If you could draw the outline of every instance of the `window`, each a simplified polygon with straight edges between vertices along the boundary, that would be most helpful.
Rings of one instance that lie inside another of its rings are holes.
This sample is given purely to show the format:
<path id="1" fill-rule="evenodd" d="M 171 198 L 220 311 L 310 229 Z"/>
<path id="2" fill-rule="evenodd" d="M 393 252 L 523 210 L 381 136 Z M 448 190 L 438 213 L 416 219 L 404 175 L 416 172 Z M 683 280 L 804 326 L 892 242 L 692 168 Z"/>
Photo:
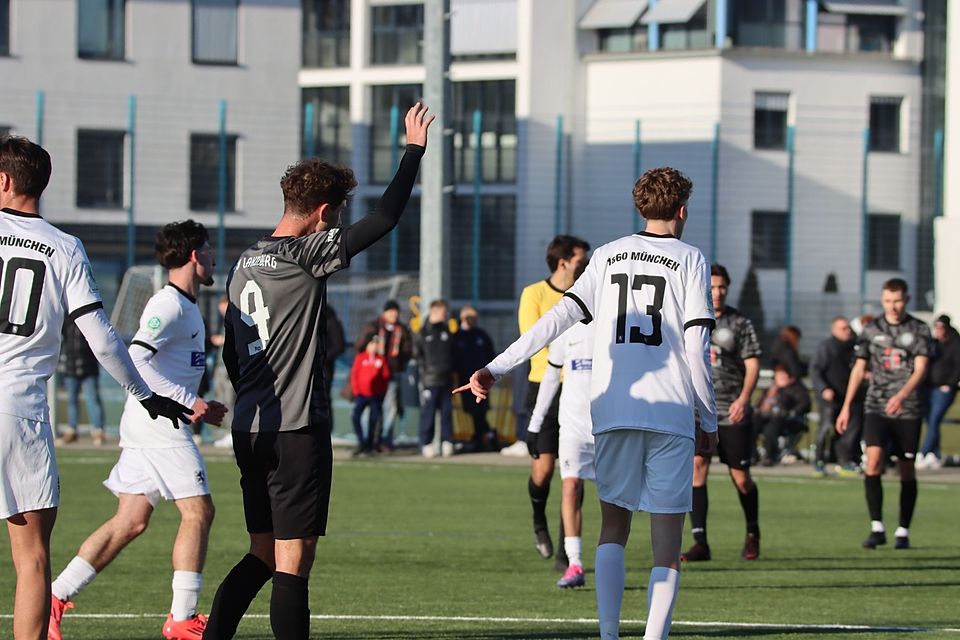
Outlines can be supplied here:
<path id="1" fill-rule="evenodd" d="M 629 28 L 621 28 L 601 29 L 597 30 L 599 42 L 598 47 L 599 51 L 613 53 L 621 53 L 643 51 L 647 51 L 649 47 L 648 40 L 648 27 L 638 23 Z"/>
<path id="2" fill-rule="evenodd" d="M 870 102 L 869 122 L 870 132 L 870 151 L 887 152 L 900 152 L 900 126 L 902 97 L 871 97 Z"/>
<path id="3" fill-rule="evenodd" d="M 350 58 L 350 0 L 303 0 L 303 67 L 340 67 L 349 66 Z"/>
<path id="4" fill-rule="evenodd" d="M 704 3 L 686 23 L 663 23 L 659 24 L 660 34 L 660 45 L 662 50 L 683 50 L 712 48 L 713 44 L 712 35 L 708 30 L 707 19 L 707 3 Z"/>
<path id="5" fill-rule="evenodd" d="M 125 32 L 125 0 L 78 0 L 78 57 L 88 59 L 122 60 L 124 56 Z"/>
<path id="6" fill-rule="evenodd" d="M 481 199 L 481 236 L 478 243 L 480 272 L 478 297 L 483 300 L 514 300 L 516 221 L 516 198 L 512 195 L 483 195 Z M 450 254 L 457 257 L 458 267 L 451 272 L 452 297 L 463 299 L 471 299 L 473 295 L 472 287 L 473 273 L 473 230 L 474 200 L 472 194 L 453 197 L 451 217 L 451 227 L 457 231 L 450 234 Z"/>
<path id="7" fill-rule="evenodd" d="M 372 64 L 381 64 L 393 65 L 422 63 L 422 46 L 424 22 L 424 8 L 422 4 L 414 5 L 372 6 L 372 31 L 371 48 Z"/>
<path id="8" fill-rule="evenodd" d="M 764 47 L 797 50 L 803 47 L 804 4 L 802 0 L 749 0 L 751 1 L 730 3 L 729 7 L 731 14 L 731 34 L 737 47 Z"/>
<path id="9" fill-rule="evenodd" d="M 124 146 L 126 131 L 86 130 L 80 129 L 77 134 L 76 204 L 77 208 L 120 209 L 124 208 Z"/>
<path id="10" fill-rule="evenodd" d="M 367 255 L 367 270 L 372 271 L 391 271 L 391 251 L 393 234 L 397 234 L 397 270 L 401 272 L 418 272 L 420 267 L 421 206 L 419 197 L 410 197 L 400 222 L 396 229 L 363 252 Z M 368 198 L 365 202 L 366 210 L 360 211 L 352 210 L 351 221 L 355 221 L 364 215 L 376 205 L 378 198 Z"/>
<path id="11" fill-rule="evenodd" d="M 870 15 L 851 14 L 847 16 L 846 45 L 847 51 L 891 52 L 896 36 L 896 16 Z"/>
<path id="12" fill-rule="evenodd" d="M 789 93 L 769 93 L 757 92 L 754 97 L 754 147 L 758 149 L 768 149 L 781 150 L 786 149 L 787 139 L 787 126 L 789 106 Z"/>
<path id="13" fill-rule="evenodd" d="M 474 130 L 474 111 L 481 111 L 481 141 L 482 182 L 512 183 L 516 181 L 517 131 L 515 109 L 515 80 L 502 81 L 487 81 L 454 83 L 453 88 L 454 171 L 456 182 L 473 182 L 476 170 L 475 163 L 476 137 Z"/>
<path id="14" fill-rule="evenodd" d="M 237 63 L 238 0 L 192 0 L 192 59 L 194 63 L 233 65 Z"/>
<path id="15" fill-rule="evenodd" d="M 386 184 L 392 179 L 403 151 L 405 142 L 403 123 L 404 114 L 421 97 L 422 89 L 420 85 L 385 85 L 372 87 L 372 119 L 370 128 L 371 160 L 370 174 L 374 183 Z M 396 139 L 392 137 L 391 129 L 397 133 Z M 396 122 L 391 124 L 395 117 Z"/>
<path id="16" fill-rule="evenodd" d="M 895 214 L 869 214 L 868 218 L 867 249 L 867 264 L 869 270 L 879 270 L 898 271 L 900 267 L 900 216 Z"/>
<path id="17" fill-rule="evenodd" d="M 9 46 L 10 42 L 9 29 L 10 25 L 9 16 L 9 8 L 10 0 L 0 0 L 0 56 L 7 56 L 10 52 Z"/>
<path id="18" fill-rule="evenodd" d="M 317 156 L 334 163 L 347 164 L 351 163 L 352 145 L 352 130 L 349 107 L 349 87 L 324 87 L 302 89 L 303 119 L 306 127 L 307 109 L 308 105 L 312 105 L 313 113 L 312 138 L 302 140 L 302 155 L 306 156 L 310 155 Z M 303 126 L 300 130 L 306 132 Z"/>
<path id="19" fill-rule="evenodd" d="M 219 207 L 220 145 L 219 134 L 190 134 L 190 209 L 196 211 L 217 211 Z M 226 143 L 226 176 L 225 211 L 236 211 L 236 161 L 237 135 L 228 135 Z"/>
<path id="20" fill-rule="evenodd" d="M 753 267 L 763 269 L 785 269 L 787 265 L 786 261 L 788 245 L 788 218 L 785 212 L 756 211 L 752 213 L 751 238 L 751 263 Z"/>

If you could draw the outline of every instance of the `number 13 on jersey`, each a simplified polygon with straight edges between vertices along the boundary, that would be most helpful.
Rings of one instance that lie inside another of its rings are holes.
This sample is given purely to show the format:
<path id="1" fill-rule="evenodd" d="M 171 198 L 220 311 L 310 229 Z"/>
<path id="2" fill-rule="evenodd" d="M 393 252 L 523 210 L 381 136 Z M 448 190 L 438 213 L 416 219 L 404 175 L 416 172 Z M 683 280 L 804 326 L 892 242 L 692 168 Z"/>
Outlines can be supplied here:
<path id="1" fill-rule="evenodd" d="M 666 284 L 666 279 L 660 276 L 637 274 L 633 276 L 632 286 L 630 286 L 629 277 L 627 273 L 613 273 L 611 277 L 611 284 L 618 286 L 618 308 L 615 341 L 618 345 L 627 342 L 627 299 L 630 291 L 641 291 L 646 284 L 654 288 L 652 304 L 646 306 L 645 313 L 651 317 L 652 329 L 650 334 L 643 334 L 639 326 L 629 326 L 629 343 L 653 346 L 658 346 L 662 344 L 662 318 L 661 314 Z"/>

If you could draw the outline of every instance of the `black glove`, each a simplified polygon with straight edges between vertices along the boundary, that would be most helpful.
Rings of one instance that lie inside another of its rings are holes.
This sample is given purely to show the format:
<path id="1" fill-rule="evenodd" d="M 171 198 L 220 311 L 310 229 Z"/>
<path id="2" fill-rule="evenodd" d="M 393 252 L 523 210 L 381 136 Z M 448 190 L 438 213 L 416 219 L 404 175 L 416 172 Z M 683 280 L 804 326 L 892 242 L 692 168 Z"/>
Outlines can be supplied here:
<path id="1" fill-rule="evenodd" d="M 526 434 L 525 439 L 529 454 L 534 459 L 538 459 L 540 454 L 538 447 L 539 432 L 532 432 L 528 431 Z"/>
<path id="2" fill-rule="evenodd" d="M 149 397 L 141 402 L 142 406 L 144 407 L 152 419 L 157 419 L 160 415 L 169 418 L 173 424 L 174 428 L 179 429 L 180 427 L 179 420 L 185 424 L 189 424 L 189 417 L 193 412 L 191 409 L 169 398 L 154 393 Z"/>

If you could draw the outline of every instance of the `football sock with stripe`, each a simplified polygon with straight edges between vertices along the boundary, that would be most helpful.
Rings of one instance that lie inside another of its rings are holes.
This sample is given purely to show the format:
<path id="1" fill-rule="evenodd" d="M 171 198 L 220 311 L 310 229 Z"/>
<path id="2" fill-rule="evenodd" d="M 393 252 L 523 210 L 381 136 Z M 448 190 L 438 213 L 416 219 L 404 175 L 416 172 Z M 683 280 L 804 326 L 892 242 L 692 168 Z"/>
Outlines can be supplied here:
<path id="1" fill-rule="evenodd" d="M 707 545 L 707 535 L 706 524 L 709 502 L 707 489 L 706 485 L 693 487 L 692 502 L 692 512 L 691 516 L 692 532 L 695 542 L 703 545 Z"/>
<path id="2" fill-rule="evenodd" d="M 901 480 L 900 505 L 899 526 L 908 529 L 911 523 L 917 499 L 918 487 L 916 479 L 910 480 Z"/>
<path id="3" fill-rule="evenodd" d="M 870 519 L 873 521 L 882 521 L 883 490 L 880 475 L 871 476 L 867 474 L 864 478 L 865 493 Z"/>
<path id="4" fill-rule="evenodd" d="M 270 619 L 272 631 L 277 640 L 308 640 L 309 633 L 308 579 L 295 575 L 276 571 L 273 575 L 273 586 L 270 604 Z"/>
<path id="5" fill-rule="evenodd" d="M 75 556 L 52 584 L 52 594 L 63 602 L 71 600 L 87 585 L 94 580 L 97 574 L 96 570 L 85 560 L 79 556 Z"/>
<path id="6" fill-rule="evenodd" d="M 269 567 L 253 554 L 247 554 L 228 574 L 218 589 L 213 601 L 210 614 L 204 634 L 206 640 L 225 640 L 234 637 L 240 621 L 261 588 L 269 581 L 273 574 Z"/>
<path id="7" fill-rule="evenodd" d="M 619 638 L 619 627 L 620 615 L 625 584 L 625 570 L 624 547 L 614 542 L 598 545 L 595 563 L 596 595 L 601 640 L 615 640 Z"/>
<path id="8" fill-rule="evenodd" d="M 644 640 L 667 640 L 672 622 L 672 614 L 680 584 L 680 575 L 679 571 L 666 567 L 655 566 L 651 571 L 648 586 L 648 612 L 645 629 Z"/>

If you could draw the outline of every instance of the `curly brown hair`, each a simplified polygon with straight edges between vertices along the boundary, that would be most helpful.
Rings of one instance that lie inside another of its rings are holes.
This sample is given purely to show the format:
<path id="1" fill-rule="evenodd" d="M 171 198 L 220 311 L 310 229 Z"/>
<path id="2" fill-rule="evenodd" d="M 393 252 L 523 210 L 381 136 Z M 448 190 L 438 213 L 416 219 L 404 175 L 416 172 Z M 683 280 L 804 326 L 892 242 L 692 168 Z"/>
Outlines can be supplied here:
<path id="1" fill-rule="evenodd" d="M 158 231 L 155 240 L 155 254 L 159 263 L 166 269 L 172 269 L 181 267 L 189 261 L 194 250 L 199 250 L 209 239 L 208 232 L 202 224 L 190 219 L 167 224 Z"/>
<path id="2" fill-rule="evenodd" d="M 646 220 L 670 220 L 675 216 L 678 209 L 688 201 L 693 187 L 692 181 L 680 171 L 670 167 L 661 167 L 646 171 L 636 182 L 633 189 L 634 206 Z"/>
<path id="3" fill-rule="evenodd" d="M 284 199 L 285 212 L 301 216 L 306 216 L 325 203 L 337 208 L 350 197 L 357 183 L 352 170 L 344 166 L 332 164 L 318 158 L 307 158 L 289 167 L 280 181 Z"/>

